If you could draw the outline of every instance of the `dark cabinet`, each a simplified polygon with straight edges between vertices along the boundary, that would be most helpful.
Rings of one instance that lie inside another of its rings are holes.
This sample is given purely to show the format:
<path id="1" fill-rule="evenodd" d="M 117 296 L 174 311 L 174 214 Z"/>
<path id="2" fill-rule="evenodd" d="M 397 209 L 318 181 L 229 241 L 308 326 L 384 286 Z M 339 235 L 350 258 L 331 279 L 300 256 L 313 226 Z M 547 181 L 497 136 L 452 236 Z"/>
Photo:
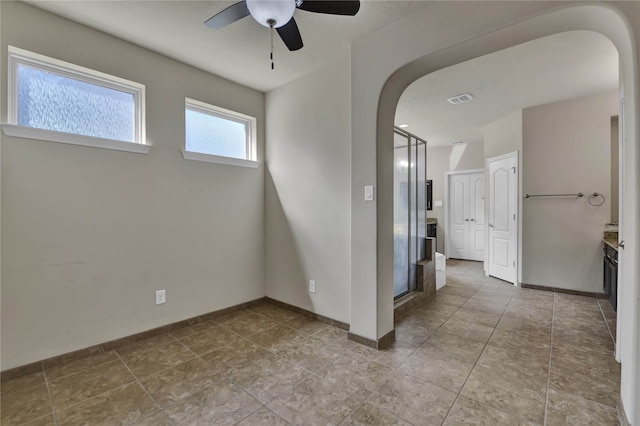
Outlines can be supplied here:
<path id="1" fill-rule="evenodd" d="M 603 291 L 607 296 L 615 312 L 617 309 L 617 250 L 605 243 L 603 247 L 604 252 L 603 285 Z"/>

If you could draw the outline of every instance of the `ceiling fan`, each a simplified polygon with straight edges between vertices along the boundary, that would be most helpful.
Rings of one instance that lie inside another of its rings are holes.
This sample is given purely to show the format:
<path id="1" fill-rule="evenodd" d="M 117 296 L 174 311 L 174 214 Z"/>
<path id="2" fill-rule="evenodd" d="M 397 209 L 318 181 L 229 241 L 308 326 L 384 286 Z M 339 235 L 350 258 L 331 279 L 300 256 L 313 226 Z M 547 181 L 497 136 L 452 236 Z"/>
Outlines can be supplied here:
<path id="1" fill-rule="evenodd" d="M 315 0 L 244 0 L 230 6 L 212 17 L 205 22 L 206 26 L 213 29 L 219 29 L 250 15 L 259 23 L 264 26 L 276 30 L 287 47 L 291 51 L 300 50 L 303 46 L 302 38 L 297 25 L 293 16 L 296 8 L 306 11 L 317 13 L 352 16 L 356 15 L 360 7 L 360 0 L 339 0 L 335 1 Z"/>

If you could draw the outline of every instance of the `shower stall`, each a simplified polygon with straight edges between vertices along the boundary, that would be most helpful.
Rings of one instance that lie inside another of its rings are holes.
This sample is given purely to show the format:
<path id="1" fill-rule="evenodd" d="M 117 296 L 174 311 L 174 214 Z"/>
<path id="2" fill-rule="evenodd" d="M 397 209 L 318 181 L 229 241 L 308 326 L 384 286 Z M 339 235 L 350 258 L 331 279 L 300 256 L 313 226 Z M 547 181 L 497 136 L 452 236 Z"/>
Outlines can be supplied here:
<path id="1" fill-rule="evenodd" d="M 415 290 L 417 281 L 416 271 L 418 262 L 424 259 L 426 252 L 426 207 L 427 190 L 426 167 L 426 142 L 412 134 L 396 127 L 394 131 L 394 298 L 399 298 Z"/>

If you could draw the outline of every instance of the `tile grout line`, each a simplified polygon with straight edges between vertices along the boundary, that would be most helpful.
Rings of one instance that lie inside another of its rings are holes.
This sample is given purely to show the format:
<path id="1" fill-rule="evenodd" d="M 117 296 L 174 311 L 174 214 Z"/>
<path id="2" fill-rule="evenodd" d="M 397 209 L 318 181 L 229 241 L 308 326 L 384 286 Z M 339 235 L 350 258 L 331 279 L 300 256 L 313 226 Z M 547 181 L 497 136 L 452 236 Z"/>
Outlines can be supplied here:
<path id="1" fill-rule="evenodd" d="M 497 328 L 497 326 L 504 315 L 504 313 L 511 302 L 515 294 L 515 290 L 511 295 L 504 310 L 493 329 L 491 334 L 485 343 L 483 349 L 478 356 L 473 365 L 467 377 L 464 382 L 461 386 L 452 405 L 449 409 L 442 423 L 443 424 L 445 423 L 453 408 L 453 407 L 462 395 L 462 391 L 473 371 L 475 369 L 480 358 L 485 351 L 491 339 Z M 471 398 L 464 396 L 482 405 L 488 406 L 481 402 Z M 469 299 L 479 290 L 478 288 L 472 295 Z M 497 410 L 508 414 L 510 414 L 502 410 Z"/>
<path id="2" fill-rule="evenodd" d="M 545 397 L 544 414 L 543 425 L 546 426 L 547 424 L 548 408 L 549 392 L 551 373 L 551 365 L 553 346 L 554 323 L 555 317 L 556 295 L 555 291 L 553 297 L 552 316 L 551 325 L 550 342 L 550 346 L 548 366 L 547 382 L 546 387 Z"/>
<path id="3" fill-rule="evenodd" d="M 602 316 L 610 336 L 613 342 L 614 346 L 614 350 L 615 352 L 616 343 L 615 338 L 607 320 L 607 319 L 603 311 L 603 309 L 599 301 L 601 299 L 596 299 L 597 304 L 599 308 L 599 310 Z"/>
<path id="4" fill-rule="evenodd" d="M 51 390 L 49 385 L 49 381 L 45 369 L 43 369 L 43 373 L 48 394 L 53 416 L 54 422 L 56 426 L 60 425 L 59 424 L 57 419 L 57 415 L 54 404 Z"/>
<path id="5" fill-rule="evenodd" d="M 151 413 L 147 414 L 152 414 L 161 411 L 164 413 L 163 409 L 151 395 L 147 390 L 145 386 L 141 383 L 139 379 L 125 362 L 115 350 L 114 352 L 120 361 L 125 367 L 133 377 L 135 382 L 139 385 L 152 402 L 157 409 Z M 167 416 L 166 416 L 169 421 L 173 426 L 173 421 Z M 143 416 L 140 420 L 144 419 Z M 178 339 L 173 338 L 176 340 Z"/>

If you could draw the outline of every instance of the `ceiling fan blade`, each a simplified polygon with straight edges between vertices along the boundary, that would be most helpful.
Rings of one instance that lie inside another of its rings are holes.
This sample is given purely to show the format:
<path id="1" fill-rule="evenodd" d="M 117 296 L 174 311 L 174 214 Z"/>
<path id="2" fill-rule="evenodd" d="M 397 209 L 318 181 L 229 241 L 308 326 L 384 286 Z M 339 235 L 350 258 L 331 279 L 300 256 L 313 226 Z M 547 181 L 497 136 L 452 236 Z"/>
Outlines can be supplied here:
<path id="1" fill-rule="evenodd" d="M 357 14 L 360 8 L 360 0 L 339 0 L 335 1 L 315 0 L 304 0 L 298 8 L 306 11 L 319 13 L 341 15 L 346 15 L 353 16 Z"/>
<path id="2" fill-rule="evenodd" d="M 219 29 L 243 18 L 251 14 L 250 13 L 244 0 L 243 0 L 228 7 L 222 11 L 205 21 L 205 25 L 210 28 L 215 29 Z"/>
<path id="3" fill-rule="evenodd" d="M 287 47 L 291 51 L 295 51 L 301 49 L 303 46 L 303 42 L 297 25 L 293 17 L 289 22 L 283 26 L 276 29 L 281 38 Z"/>

